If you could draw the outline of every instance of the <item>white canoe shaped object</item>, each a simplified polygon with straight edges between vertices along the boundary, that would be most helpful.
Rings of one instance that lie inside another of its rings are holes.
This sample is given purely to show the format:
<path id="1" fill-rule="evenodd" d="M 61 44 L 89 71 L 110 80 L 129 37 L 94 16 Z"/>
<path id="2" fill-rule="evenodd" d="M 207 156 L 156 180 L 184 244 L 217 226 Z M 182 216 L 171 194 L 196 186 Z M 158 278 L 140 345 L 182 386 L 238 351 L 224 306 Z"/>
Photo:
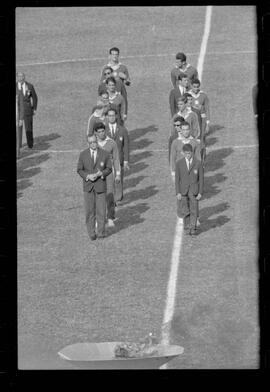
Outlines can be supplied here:
<path id="1" fill-rule="evenodd" d="M 135 358 L 123 358 L 115 357 L 114 352 L 115 346 L 122 342 L 105 342 L 95 343 L 85 342 L 83 343 L 78 343 L 66 346 L 58 352 L 60 357 L 76 367 L 87 369 L 157 369 L 163 365 L 184 352 L 184 348 L 177 345 L 163 345 L 159 344 L 154 347 L 159 352 L 155 355 Z"/>

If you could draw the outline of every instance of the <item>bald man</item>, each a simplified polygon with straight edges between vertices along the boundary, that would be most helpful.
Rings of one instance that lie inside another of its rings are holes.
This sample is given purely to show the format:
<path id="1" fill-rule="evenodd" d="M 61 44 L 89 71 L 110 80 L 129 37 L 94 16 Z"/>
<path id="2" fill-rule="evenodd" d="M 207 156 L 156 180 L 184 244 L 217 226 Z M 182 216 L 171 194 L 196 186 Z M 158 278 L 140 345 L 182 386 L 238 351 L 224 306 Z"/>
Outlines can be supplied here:
<path id="1" fill-rule="evenodd" d="M 22 147 L 22 129 L 24 124 L 26 135 L 26 140 L 29 149 L 33 148 L 33 116 L 36 114 L 38 98 L 33 85 L 25 80 L 25 74 L 21 72 L 17 72 L 16 93 L 18 96 L 18 107 L 21 109 L 18 114 L 21 121 L 18 131 L 19 147 Z"/>

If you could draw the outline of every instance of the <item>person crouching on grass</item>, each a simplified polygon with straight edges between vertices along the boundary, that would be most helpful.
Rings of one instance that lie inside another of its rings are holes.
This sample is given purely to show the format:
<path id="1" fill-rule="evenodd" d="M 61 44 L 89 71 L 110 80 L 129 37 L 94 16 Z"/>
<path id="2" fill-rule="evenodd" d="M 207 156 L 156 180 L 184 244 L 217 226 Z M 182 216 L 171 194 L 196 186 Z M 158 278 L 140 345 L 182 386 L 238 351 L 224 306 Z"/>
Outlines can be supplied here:
<path id="1" fill-rule="evenodd" d="M 183 218 L 184 232 L 191 235 L 196 235 L 196 225 L 199 212 L 199 208 L 198 203 L 202 196 L 204 180 L 203 177 L 203 170 L 201 162 L 194 156 L 192 146 L 188 143 L 183 145 L 183 151 L 184 157 L 176 161 L 175 168 L 175 186 L 177 202 L 177 214 L 179 218 Z"/>

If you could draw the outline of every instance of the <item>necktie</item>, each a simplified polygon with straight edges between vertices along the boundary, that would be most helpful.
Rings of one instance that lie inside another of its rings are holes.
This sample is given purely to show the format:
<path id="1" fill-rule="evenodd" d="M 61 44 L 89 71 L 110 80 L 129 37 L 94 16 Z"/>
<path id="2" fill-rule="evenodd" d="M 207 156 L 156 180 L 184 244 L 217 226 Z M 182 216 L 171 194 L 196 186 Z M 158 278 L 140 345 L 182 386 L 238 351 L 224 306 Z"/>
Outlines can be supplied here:
<path id="1" fill-rule="evenodd" d="M 94 151 L 91 151 L 91 157 L 94 163 L 95 163 L 95 155 Z"/>

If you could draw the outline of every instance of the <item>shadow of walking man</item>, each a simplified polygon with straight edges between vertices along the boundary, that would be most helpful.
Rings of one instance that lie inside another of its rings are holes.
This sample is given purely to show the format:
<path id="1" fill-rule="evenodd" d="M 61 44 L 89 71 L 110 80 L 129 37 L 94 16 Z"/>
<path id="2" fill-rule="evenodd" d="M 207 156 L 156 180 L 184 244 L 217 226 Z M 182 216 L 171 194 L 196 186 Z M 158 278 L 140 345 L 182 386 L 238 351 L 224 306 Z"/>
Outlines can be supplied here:
<path id="1" fill-rule="evenodd" d="M 35 138 L 35 144 L 36 148 L 27 150 L 22 152 L 20 159 L 17 160 L 17 198 L 23 197 L 23 190 L 27 188 L 32 185 L 30 178 L 36 175 L 41 172 L 41 168 L 38 166 L 50 158 L 50 153 L 35 154 L 39 151 L 45 151 L 51 147 L 50 141 L 62 137 L 58 133 L 53 133 L 46 135 Z"/>

